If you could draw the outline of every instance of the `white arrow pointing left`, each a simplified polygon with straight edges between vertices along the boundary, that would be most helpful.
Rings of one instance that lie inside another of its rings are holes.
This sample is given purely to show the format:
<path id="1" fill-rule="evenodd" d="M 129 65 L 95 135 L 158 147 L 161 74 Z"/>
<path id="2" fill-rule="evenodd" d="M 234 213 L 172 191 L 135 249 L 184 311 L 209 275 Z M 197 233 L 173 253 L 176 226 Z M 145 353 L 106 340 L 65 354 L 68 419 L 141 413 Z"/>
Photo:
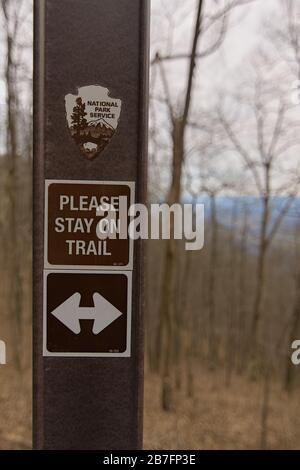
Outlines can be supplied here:
<path id="1" fill-rule="evenodd" d="M 50 313 L 54 316 L 69 329 L 75 334 L 79 334 L 81 331 L 80 320 L 94 320 L 92 332 L 95 336 L 106 328 L 123 314 L 103 297 L 98 293 L 93 294 L 94 307 L 80 307 L 81 295 L 80 293 L 75 293 Z"/>

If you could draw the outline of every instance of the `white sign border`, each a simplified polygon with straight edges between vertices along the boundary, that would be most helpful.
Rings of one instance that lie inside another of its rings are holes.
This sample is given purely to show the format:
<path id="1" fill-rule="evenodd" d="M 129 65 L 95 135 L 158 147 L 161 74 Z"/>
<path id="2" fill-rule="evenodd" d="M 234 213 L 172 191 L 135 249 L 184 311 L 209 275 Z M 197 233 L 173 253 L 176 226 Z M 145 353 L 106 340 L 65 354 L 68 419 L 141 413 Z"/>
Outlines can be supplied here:
<path id="1" fill-rule="evenodd" d="M 127 270 L 115 272 L 108 270 L 102 270 L 96 273 L 94 270 L 52 270 L 44 269 L 43 290 L 43 356 L 46 357 L 127 357 L 125 358 L 131 357 L 131 338 L 132 316 L 132 272 Z M 63 273 L 68 274 L 93 274 L 106 275 L 104 274 L 115 275 L 120 274 L 126 276 L 128 281 L 127 284 L 127 325 L 126 350 L 121 353 L 96 353 L 90 352 L 86 353 L 82 352 L 51 352 L 47 350 L 47 276 L 54 273 L 61 274 Z"/>
<path id="2" fill-rule="evenodd" d="M 101 265 L 53 265 L 48 262 L 48 189 L 51 184 L 79 184 L 86 185 L 84 184 L 101 185 L 127 185 L 130 189 L 130 205 L 134 204 L 135 200 L 135 182 L 121 181 L 107 181 L 73 180 L 65 180 L 45 179 L 45 194 L 44 223 L 44 269 L 74 270 L 78 269 L 87 270 L 97 270 L 102 269 L 111 271 L 120 270 L 133 270 L 133 246 L 134 242 L 130 237 L 129 242 L 129 263 L 125 266 L 121 265 L 117 266 Z"/>

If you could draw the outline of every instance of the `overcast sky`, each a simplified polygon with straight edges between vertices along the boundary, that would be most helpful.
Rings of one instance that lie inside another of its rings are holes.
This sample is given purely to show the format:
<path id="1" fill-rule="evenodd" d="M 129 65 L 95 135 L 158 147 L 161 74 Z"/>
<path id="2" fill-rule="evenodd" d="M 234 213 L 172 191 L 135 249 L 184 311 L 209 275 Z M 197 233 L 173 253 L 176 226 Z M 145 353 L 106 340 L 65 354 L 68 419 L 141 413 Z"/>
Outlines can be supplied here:
<path id="1" fill-rule="evenodd" d="M 212 57 L 207 59 L 202 63 L 205 68 L 205 76 L 207 81 L 213 87 L 224 79 L 224 73 L 217 73 L 225 66 L 228 70 L 237 68 L 249 55 L 251 49 L 255 48 L 261 39 L 262 27 L 262 22 L 277 13 L 278 7 L 283 0 L 255 0 L 249 5 L 237 8 L 231 15 L 230 26 L 223 47 Z M 152 58 L 157 51 L 166 52 L 172 48 L 177 52 L 181 52 L 186 51 L 190 48 L 194 23 L 195 11 L 197 4 L 197 0 L 176 0 L 172 1 L 166 0 L 152 0 L 152 13 L 151 50 Z M 171 65 L 173 69 L 174 79 L 179 83 L 181 78 L 184 78 L 182 62 Z M 173 30 L 173 41 L 169 39 L 169 30 Z M 215 0 L 206 0 L 205 5 L 213 4 Z"/>
<path id="2" fill-rule="evenodd" d="M 233 27 L 231 27 L 226 39 L 226 47 L 222 48 L 222 53 L 217 55 L 219 61 L 225 61 L 228 67 L 236 67 L 256 44 L 259 39 L 259 26 L 263 17 L 268 17 L 274 10 L 281 0 L 256 0 L 254 5 L 242 8 L 233 15 Z M 196 0 L 158 0 L 152 0 L 152 17 L 151 52 L 152 54 L 159 50 L 168 50 L 167 16 L 171 17 L 174 24 L 174 49 L 179 50 L 186 50 L 190 47 L 192 26 L 194 21 L 193 11 L 196 6 Z M 5 58 L 2 47 L 0 50 L 1 53 L 0 66 L 2 70 L 0 81 L 0 104 L 5 104 L 5 87 L 3 79 L 3 69 Z M 211 72 L 211 79 L 216 80 L 215 67 L 206 68 L 207 73 Z M 206 0 L 206 3 L 213 2 L 215 0 Z M 30 61 L 30 54 L 27 59 Z M 181 78 L 177 74 L 177 79 Z"/>
<path id="3" fill-rule="evenodd" d="M 244 93 L 244 80 L 250 82 L 251 72 L 250 65 L 258 48 L 262 46 L 273 47 L 266 35 L 264 28 L 266 23 L 280 27 L 284 22 L 282 11 L 284 0 L 255 0 L 248 5 L 237 8 L 231 13 L 229 28 L 222 47 L 210 57 L 201 60 L 198 64 L 194 90 L 191 114 L 193 120 L 203 121 L 203 110 L 213 109 L 215 105 L 219 105 L 219 92 L 228 97 L 237 91 Z M 176 0 L 172 2 L 165 0 L 152 0 L 152 28 L 151 53 L 153 58 L 157 50 L 162 55 L 174 52 L 189 52 L 191 45 L 197 4 L 198 0 Z M 170 92 L 175 106 L 183 97 L 183 90 L 187 75 L 188 60 L 165 62 L 165 68 L 170 86 Z M 214 171 L 218 170 L 222 174 L 228 173 L 229 177 L 239 179 L 239 173 L 243 174 L 242 159 L 232 152 L 226 155 L 221 153 L 213 156 Z M 168 147 L 168 120 L 162 104 L 158 103 L 154 108 L 158 140 Z M 158 175 L 165 185 L 169 178 L 170 151 L 160 151 L 156 153 L 161 155 L 159 162 L 160 171 Z M 245 134 L 243 142 L 246 147 L 255 147 L 255 127 L 250 128 L 251 124 L 247 117 L 243 122 L 242 128 Z M 151 72 L 152 82 L 156 81 L 154 96 L 163 95 L 162 85 L 159 81 L 159 74 L 152 68 Z M 190 131 L 188 138 L 188 144 L 195 147 L 197 139 L 201 142 L 201 131 Z M 270 80 L 277 89 L 275 95 L 280 94 L 280 81 L 278 77 L 271 75 Z M 193 174 L 199 173 L 199 164 L 190 159 Z M 286 76 L 288 92 L 293 79 Z M 205 0 L 205 6 L 214 5 L 214 0 Z M 205 49 L 202 36 L 199 46 L 200 50 Z M 269 76 L 264 75 L 264 80 L 269 80 Z M 277 180 L 282 179 L 282 174 L 278 175 Z M 247 191 L 252 192 L 251 188 L 247 186 Z M 267 71 L 261 68 L 263 75 Z"/>

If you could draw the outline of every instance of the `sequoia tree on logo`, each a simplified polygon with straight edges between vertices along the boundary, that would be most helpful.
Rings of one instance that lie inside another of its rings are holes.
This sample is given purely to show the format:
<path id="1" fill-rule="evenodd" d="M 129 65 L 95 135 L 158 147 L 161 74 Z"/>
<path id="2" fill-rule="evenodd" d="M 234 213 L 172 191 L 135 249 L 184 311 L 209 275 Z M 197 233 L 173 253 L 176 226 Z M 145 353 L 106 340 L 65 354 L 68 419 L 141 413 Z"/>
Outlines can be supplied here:
<path id="1" fill-rule="evenodd" d="M 76 98 L 76 106 L 74 106 L 72 116 L 71 114 L 72 124 L 72 128 L 74 131 L 74 138 L 80 142 L 81 131 L 85 129 L 87 125 L 87 121 L 85 117 L 88 114 L 85 112 L 86 106 L 85 102 L 84 104 L 81 97 Z"/>
<path id="2" fill-rule="evenodd" d="M 97 85 L 93 85 L 80 88 L 77 95 L 68 94 L 65 99 L 67 120 L 71 135 L 84 156 L 89 159 L 93 159 L 103 151 L 111 140 L 117 129 L 121 111 L 121 99 L 110 98 L 108 89 Z"/>

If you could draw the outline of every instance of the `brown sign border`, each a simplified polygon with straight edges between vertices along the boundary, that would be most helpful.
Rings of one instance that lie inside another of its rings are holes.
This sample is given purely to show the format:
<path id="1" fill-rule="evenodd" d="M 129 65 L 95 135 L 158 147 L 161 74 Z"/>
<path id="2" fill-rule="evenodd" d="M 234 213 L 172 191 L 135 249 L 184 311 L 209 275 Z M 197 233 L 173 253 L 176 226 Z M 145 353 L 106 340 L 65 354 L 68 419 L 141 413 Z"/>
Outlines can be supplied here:
<path id="1" fill-rule="evenodd" d="M 132 317 L 132 272 L 127 270 L 120 270 L 113 272 L 110 270 L 99 270 L 99 272 L 95 272 L 95 270 L 77 270 L 70 269 L 64 270 L 58 269 L 60 270 L 44 270 L 43 291 L 43 354 L 44 357 L 54 357 L 52 356 L 61 357 L 131 357 L 131 339 Z M 83 274 L 96 274 L 103 275 L 107 274 L 112 275 L 116 275 L 121 274 L 126 276 L 128 280 L 127 285 L 127 336 L 126 345 L 127 343 L 126 351 L 114 353 L 96 353 L 90 352 L 86 353 L 82 352 L 51 352 L 47 350 L 47 275 L 55 273 L 59 274 L 63 273 L 70 274 L 76 273 Z"/>
<path id="2" fill-rule="evenodd" d="M 48 189 L 51 184 L 60 184 L 103 185 L 125 185 L 129 187 L 130 191 L 130 200 L 129 205 L 134 204 L 135 198 L 135 182 L 121 181 L 102 181 L 80 180 L 65 180 L 45 179 L 45 204 L 44 236 L 44 269 L 61 270 L 69 269 L 76 270 L 97 270 L 122 271 L 133 270 L 133 259 L 134 241 L 129 238 L 129 262 L 126 266 L 92 265 L 54 265 L 48 262 Z"/>

